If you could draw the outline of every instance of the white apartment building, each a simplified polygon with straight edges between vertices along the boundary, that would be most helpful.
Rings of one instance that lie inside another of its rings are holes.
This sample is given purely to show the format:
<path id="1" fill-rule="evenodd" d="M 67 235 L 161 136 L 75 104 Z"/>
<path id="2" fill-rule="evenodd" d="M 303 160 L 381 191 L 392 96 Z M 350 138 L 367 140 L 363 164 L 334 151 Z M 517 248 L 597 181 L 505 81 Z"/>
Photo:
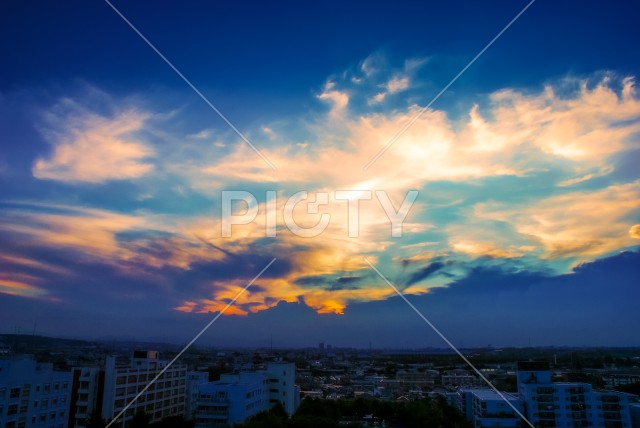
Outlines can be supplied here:
<path id="1" fill-rule="evenodd" d="M 537 428 L 566 427 L 632 428 L 629 404 L 637 397 L 632 395 L 613 391 L 593 391 L 592 386 L 586 383 L 562 382 L 552 382 L 548 364 L 537 362 L 520 362 L 518 366 L 517 378 L 519 399 L 522 403 L 527 417 Z"/>
<path id="2" fill-rule="evenodd" d="M 269 409 L 277 403 L 281 403 L 288 415 L 294 414 L 300 403 L 300 389 L 295 383 L 295 375 L 296 369 L 294 363 L 268 363 L 265 370 L 256 372 L 241 372 L 237 374 L 228 374 L 222 375 L 219 381 L 200 384 L 195 415 L 196 428 L 217 428 L 241 422 L 256 414 Z"/>
<path id="3" fill-rule="evenodd" d="M 472 422 L 475 428 L 515 428 L 520 426 L 520 418 L 507 401 L 517 409 L 522 413 L 522 406 L 516 395 L 507 393 L 502 393 L 506 400 L 492 389 L 488 388 L 479 388 L 477 389 L 460 389 L 455 397 L 457 406 L 464 415 L 466 419 Z"/>
<path id="4" fill-rule="evenodd" d="M 71 372 L 53 371 L 53 364 L 39 363 L 29 356 L 0 359 L 0 426 L 4 428 L 28 428 L 33 427 L 56 428 L 66 428 L 68 424 L 72 377 Z"/>
<path id="5" fill-rule="evenodd" d="M 268 378 L 269 386 L 269 402 L 271 406 L 278 402 L 282 404 L 288 415 L 293 415 L 297 409 L 300 403 L 300 389 L 295 383 L 295 378 L 296 368 L 294 363 L 285 363 L 273 362 L 267 364 L 265 372 Z"/>
<path id="6" fill-rule="evenodd" d="M 195 415 L 200 387 L 208 382 L 209 375 L 208 372 L 193 371 L 187 373 L 185 399 L 185 419 L 193 419 Z"/>
<path id="7" fill-rule="evenodd" d="M 242 372 L 238 374 L 226 374 L 221 376 L 220 380 L 200 385 L 195 416 L 195 428 L 223 428 L 243 421 L 256 414 L 269 409 L 268 378 L 264 373 L 252 372 Z"/>
<path id="8" fill-rule="evenodd" d="M 104 389 L 102 403 L 102 416 L 105 420 L 109 421 L 122 411 L 127 404 L 137 396 L 167 365 L 167 361 L 159 360 L 157 351 L 135 351 L 128 366 L 116 366 L 115 357 L 108 357 L 105 362 L 104 377 Z M 118 426 L 122 426 L 138 412 L 143 411 L 150 417 L 150 422 L 154 423 L 170 416 L 183 416 L 185 409 L 185 399 L 187 366 L 182 364 L 173 364 L 151 385 L 125 413 L 124 418 L 118 419 Z"/>

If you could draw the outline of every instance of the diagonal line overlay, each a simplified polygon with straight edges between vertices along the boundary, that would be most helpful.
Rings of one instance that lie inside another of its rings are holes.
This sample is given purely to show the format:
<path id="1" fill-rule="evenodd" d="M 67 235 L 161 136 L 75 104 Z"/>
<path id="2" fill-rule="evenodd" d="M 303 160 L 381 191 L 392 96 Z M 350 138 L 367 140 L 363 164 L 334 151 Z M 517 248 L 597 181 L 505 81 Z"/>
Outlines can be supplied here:
<path id="1" fill-rule="evenodd" d="M 243 293 L 277 260 L 277 258 L 273 258 L 256 276 L 252 278 L 246 286 L 203 328 L 197 333 L 195 337 L 189 341 L 179 353 L 153 378 L 128 404 L 107 424 L 105 428 L 111 427 L 119 418 L 123 416 L 128 409 L 147 391 L 150 386 L 160 378 L 168 368 L 174 364 L 191 346 L 199 338 L 208 330 L 210 326 L 220 318 L 228 308 L 232 306 Z"/>
<path id="2" fill-rule="evenodd" d="M 219 117 L 252 149 L 255 153 L 259 155 L 266 164 L 273 170 L 277 170 L 276 166 L 257 148 L 231 123 L 221 111 L 217 108 L 192 84 L 190 80 L 185 77 L 145 36 L 108 0 L 104 0 L 140 38 L 179 76 Z"/>
<path id="3" fill-rule="evenodd" d="M 536 0 L 532 0 L 492 39 L 448 84 L 424 107 L 405 125 L 381 148 L 379 152 L 364 165 L 363 170 L 367 170 L 411 127 L 431 106 L 436 101 L 440 98 L 459 77 L 463 74 L 502 36 L 505 33 Z"/>
<path id="4" fill-rule="evenodd" d="M 377 273 L 379 277 L 391 287 L 416 313 L 458 356 L 460 356 L 463 360 L 482 380 L 488 384 L 490 388 L 498 394 L 516 413 L 526 424 L 532 428 L 536 427 L 509 401 L 504 394 L 497 389 L 455 346 L 452 342 L 448 340 L 446 336 L 429 321 L 406 297 L 399 289 L 395 286 L 365 257 L 363 257 L 364 261 Z"/>

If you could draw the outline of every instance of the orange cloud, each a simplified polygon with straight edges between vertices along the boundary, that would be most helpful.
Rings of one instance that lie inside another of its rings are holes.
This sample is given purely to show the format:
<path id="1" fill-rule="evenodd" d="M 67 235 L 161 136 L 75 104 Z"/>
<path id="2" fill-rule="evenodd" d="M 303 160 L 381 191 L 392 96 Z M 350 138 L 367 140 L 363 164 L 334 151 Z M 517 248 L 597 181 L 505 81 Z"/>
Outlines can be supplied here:
<path id="1" fill-rule="evenodd" d="M 614 185 L 602 190 L 587 192 L 575 192 L 543 199 L 525 207 L 508 207 L 497 204 L 479 204 L 476 214 L 482 218 L 509 222 L 519 234 L 528 239 L 532 244 L 543 248 L 547 258 L 553 259 L 574 257 L 583 260 L 604 255 L 610 252 L 636 244 L 633 234 L 634 226 L 629 224 L 628 216 L 640 208 L 640 181 L 630 183 Z"/>
<path id="2" fill-rule="evenodd" d="M 30 275 L 2 272 L 0 275 L 0 293 L 24 297 L 41 297 L 47 295 L 47 291 L 32 284 L 38 283 L 38 278 Z"/>

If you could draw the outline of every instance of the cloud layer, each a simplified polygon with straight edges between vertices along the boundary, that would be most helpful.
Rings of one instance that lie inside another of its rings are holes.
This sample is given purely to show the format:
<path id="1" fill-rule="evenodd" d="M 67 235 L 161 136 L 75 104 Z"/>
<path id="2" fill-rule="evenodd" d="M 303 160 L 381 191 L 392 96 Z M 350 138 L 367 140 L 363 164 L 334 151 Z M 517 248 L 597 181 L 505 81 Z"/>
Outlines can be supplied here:
<path id="1" fill-rule="evenodd" d="M 537 89 L 506 88 L 478 98 L 459 116 L 434 108 L 417 117 L 421 109 L 411 92 L 420 84 L 415 72 L 429 62 L 411 59 L 396 69 L 383 69 L 370 57 L 355 72 L 329 78 L 317 93 L 318 110 L 276 122 L 255 124 L 246 134 L 278 168 L 275 172 L 230 132 L 188 123 L 188 112 L 159 113 L 130 99 L 112 103 L 121 108 L 91 109 L 78 100 L 64 99 L 47 111 L 38 129 L 52 149 L 34 156 L 32 177 L 49 182 L 53 189 L 63 189 L 75 196 L 46 200 L 4 201 L 2 233 L 0 292 L 24 298 L 74 300 L 58 286 L 88 273 L 76 265 L 101 266 L 125 284 L 132 281 L 132 290 L 117 289 L 122 299 L 138 299 L 149 284 L 154 284 L 167 310 L 202 314 L 221 310 L 273 256 L 279 260 L 228 313 L 242 316 L 272 308 L 280 302 L 303 303 L 319 313 L 344 313 L 352 305 L 389 299 L 395 293 L 375 277 L 362 258 L 364 254 L 409 294 L 426 296 L 471 274 L 479 265 L 488 268 L 499 266 L 564 273 L 581 264 L 639 244 L 640 176 L 621 170 L 621 158 L 639 158 L 640 105 L 633 78 L 610 75 L 582 79 L 568 78 Z M 397 209 L 409 189 L 420 192 L 404 223 L 402 238 L 392 238 L 390 221 L 376 197 L 359 200 L 358 237 L 349 237 L 349 201 L 335 197 L 335 190 L 347 191 L 352 203 L 368 192 L 384 191 Z M 221 235 L 220 198 L 221 190 L 252 190 L 259 202 L 258 216 L 251 224 L 235 226 L 229 239 Z M 313 213 L 303 201 L 293 210 L 297 223 L 306 227 L 317 223 L 321 214 L 330 214 L 330 225 L 319 237 L 301 238 L 284 227 L 283 212 L 288 196 L 307 189 L 312 203 L 318 191 L 330 193 L 329 203 Z M 266 190 L 276 191 L 277 237 L 268 237 Z M 415 119 L 413 124 L 368 171 L 362 168 L 403 126 Z M 97 287 L 113 287 L 99 281 Z"/>

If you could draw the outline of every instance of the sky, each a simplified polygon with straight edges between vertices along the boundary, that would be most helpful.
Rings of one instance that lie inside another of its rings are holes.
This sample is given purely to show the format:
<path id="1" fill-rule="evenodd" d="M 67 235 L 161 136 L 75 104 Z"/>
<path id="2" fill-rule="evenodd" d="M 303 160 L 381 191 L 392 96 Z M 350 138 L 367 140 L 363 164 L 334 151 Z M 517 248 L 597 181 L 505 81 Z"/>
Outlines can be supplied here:
<path id="1" fill-rule="evenodd" d="M 115 340 L 158 340 L 185 344 L 218 312 L 225 311 L 198 343 L 226 346 L 310 346 L 323 342 L 336 346 L 418 348 L 447 346 L 397 294 L 402 292 L 455 346 L 639 346 L 640 258 L 640 49 L 639 4 L 633 1 L 535 1 L 471 64 L 472 59 L 528 5 L 529 1 L 352 3 L 326 2 L 111 2 L 114 7 L 157 49 L 156 53 L 107 2 L 96 0 L 58 3 L 8 0 L 0 6 L 0 331 Z M 224 202 L 229 190 L 252 196 L 249 202 Z M 327 219 L 326 229 L 305 235 L 291 226 L 290 218 L 304 231 Z M 303 190 L 309 198 L 289 199 Z M 402 203 L 412 191 L 414 203 Z"/>

